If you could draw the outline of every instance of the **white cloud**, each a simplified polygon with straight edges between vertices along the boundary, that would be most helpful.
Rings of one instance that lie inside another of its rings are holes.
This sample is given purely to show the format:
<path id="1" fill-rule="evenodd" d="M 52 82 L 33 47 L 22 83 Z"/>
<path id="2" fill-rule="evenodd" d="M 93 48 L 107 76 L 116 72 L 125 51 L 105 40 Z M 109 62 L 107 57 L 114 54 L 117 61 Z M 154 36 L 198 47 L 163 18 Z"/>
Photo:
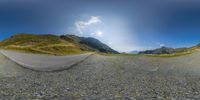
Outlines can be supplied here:
<path id="1" fill-rule="evenodd" d="M 164 44 L 160 44 L 160 47 L 164 47 L 166 45 Z"/>
<path id="2" fill-rule="evenodd" d="M 84 24 L 88 25 L 94 24 L 97 23 L 101 23 L 102 22 L 98 16 L 91 16 L 89 20 L 87 20 L 89 21 Z"/>
<path id="3" fill-rule="evenodd" d="M 160 47 L 164 47 L 166 45 L 162 43 L 157 43 Z"/>
<path id="4" fill-rule="evenodd" d="M 89 26 L 95 24 L 103 22 L 100 20 L 99 16 L 91 16 L 89 20 L 85 21 L 79 21 L 75 22 L 76 29 L 78 30 L 80 34 L 83 34 L 83 30 Z"/>

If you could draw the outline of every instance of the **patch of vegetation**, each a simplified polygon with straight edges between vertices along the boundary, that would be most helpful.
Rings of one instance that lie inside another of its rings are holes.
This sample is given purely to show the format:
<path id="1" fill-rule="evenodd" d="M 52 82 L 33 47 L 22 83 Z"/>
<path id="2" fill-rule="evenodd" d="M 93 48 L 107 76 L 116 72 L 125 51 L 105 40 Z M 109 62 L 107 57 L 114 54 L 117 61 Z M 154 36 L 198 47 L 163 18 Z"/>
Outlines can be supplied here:
<path id="1" fill-rule="evenodd" d="M 119 54 L 115 54 L 103 53 L 98 53 L 98 54 L 106 56 L 144 56 L 144 54 L 127 54 L 123 53 Z"/>
<path id="2" fill-rule="evenodd" d="M 53 55 L 53 53 L 47 51 L 43 51 L 35 48 L 30 47 L 26 47 L 20 46 L 10 45 L 12 46 L 7 46 L 1 49 L 12 50 L 17 51 L 30 53 L 39 54 L 48 54 Z"/>
<path id="3" fill-rule="evenodd" d="M 23 52 L 36 53 L 43 54 L 60 55 L 77 54 L 89 52 L 96 52 L 113 53 L 117 53 L 117 52 L 111 49 L 111 48 L 97 40 L 93 38 L 88 38 L 80 37 L 73 35 L 65 35 L 59 36 L 47 34 L 48 35 L 42 35 L 24 34 L 17 34 L 1 42 L 0 43 L 0 47 L 4 49 L 21 51 Z"/>
<path id="4" fill-rule="evenodd" d="M 194 52 L 181 52 L 181 53 L 167 54 L 144 54 L 145 56 L 152 57 L 165 57 L 163 58 L 174 57 L 181 56 L 191 54 Z"/>
<path id="5" fill-rule="evenodd" d="M 41 35 L 25 34 L 17 34 L 5 40 L 0 43 L 1 46 L 16 45 L 22 45 L 20 46 L 31 45 L 38 45 L 38 46 L 50 44 L 54 44 L 61 43 L 61 42 L 58 36 L 52 35 Z"/>
<path id="6" fill-rule="evenodd" d="M 55 52 L 62 55 L 71 54 L 78 54 L 83 52 L 79 49 L 81 48 L 77 48 L 76 46 L 60 45 L 49 45 L 47 46 L 42 47 L 38 48 L 41 50 L 48 51 L 54 53 Z"/>

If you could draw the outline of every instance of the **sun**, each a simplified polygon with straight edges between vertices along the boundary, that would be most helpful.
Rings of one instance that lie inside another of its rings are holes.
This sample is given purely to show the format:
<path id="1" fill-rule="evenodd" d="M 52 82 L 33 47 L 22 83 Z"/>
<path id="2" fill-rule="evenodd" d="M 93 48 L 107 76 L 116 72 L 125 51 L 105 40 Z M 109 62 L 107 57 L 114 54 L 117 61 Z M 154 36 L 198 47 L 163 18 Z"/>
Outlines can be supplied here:
<path id="1" fill-rule="evenodd" d="M 91 35 L 98 36 L 99 37 L 103 35 L 103 32 L 101 31 L 97 31 L 93 33 L 91 33 Z"/>
<path id="2" fill-rule="evenodd" d="M 103 33 L 101 31 L 97 31 L 96 35 L 101 36 Z"/>

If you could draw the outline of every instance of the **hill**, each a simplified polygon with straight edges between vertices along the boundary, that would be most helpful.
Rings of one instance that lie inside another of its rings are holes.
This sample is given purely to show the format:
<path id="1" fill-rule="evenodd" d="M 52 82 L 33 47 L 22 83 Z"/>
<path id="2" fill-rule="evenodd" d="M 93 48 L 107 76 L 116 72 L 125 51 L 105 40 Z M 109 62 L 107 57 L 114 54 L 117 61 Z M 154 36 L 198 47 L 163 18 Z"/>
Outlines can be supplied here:
<path id="1" fill-rule="evenodd" d="M 160 54 L 158 55 L 163 54 L 178 54 L 178 55 L 191 53 L 200 48 L 200 45 L 198 45 L 188 48 L 177 48 L 163 47 L 151 50 L 148 50 L 139 52 L 139 54 Z"/>
<path id="2" fill-rule="evenodd" d="M 175 49 L 167 47 L 163 47 L 156 49 L 152 50 L 148 50 L 140 52 L 138 53 L 143 54 L 171 54 L 176 52 Z"/>
<path id="3" fill-rule="evenodd" d="M 68 41 L 69 40 L 82 45 L 81 47 L 84 47 L 80 49 L 87 49 L 99 52 L 108 53 L 118 53 L 118 52 L 114 50 L 105 44 L 98 40 L 94 38 L 90 37 L 80 37 L 73 35 L 63 35 L 62 34 L 61 39 Z"/>
<path id="4" fill-rule="evenodd" d="M 140 52 L 136 50 L 128 52 L 128 54 L 138 54 Z"/>
<path id="5" fill-rule="evenodd" d="M 26 34 L 22 33 L 24 34 L 17 34 L 9 38 L 4 40 L 5 41 L 0 42 L 0 47 L 4 49 L 15 50 L 23 51 L 27 52 L 36 53 L 42 53 L 47 54 L 60 55 L 73 54 L 89 52 L 93 52 L 110 53 L 119 53 L 108 46 L 105 44 L 94 38 L 88 37 L 89 38 L 83 37 L 81 37 L 73 35 L 65 35 L 59 36 L 48 34 L 42 35 Z"/>

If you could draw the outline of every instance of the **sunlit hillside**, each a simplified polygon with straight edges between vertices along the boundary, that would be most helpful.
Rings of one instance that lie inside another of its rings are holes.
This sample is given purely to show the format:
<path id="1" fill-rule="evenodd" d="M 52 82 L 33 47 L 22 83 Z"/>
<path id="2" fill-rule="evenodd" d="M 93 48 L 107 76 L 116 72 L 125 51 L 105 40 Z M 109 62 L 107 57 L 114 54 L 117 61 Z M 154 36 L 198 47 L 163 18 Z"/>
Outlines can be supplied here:
<path id="1" fill-rule="evenodd" d="M 94 52 L 113 53 L 117 53 L 117 52 L 106 45 L 97 40 L 93 38 L 88 38 L 80 37 L 73 35 L 65 35 L 61 36 L 51 35 L 42 35 L 24 34 L 17 34 L 1 42 L 0 45 L 3 49 L 14 50 L 22 51 L 26 52 L 37 53 L 50 54 L 57 55 L 76 54 L 90 52 Z"/>

